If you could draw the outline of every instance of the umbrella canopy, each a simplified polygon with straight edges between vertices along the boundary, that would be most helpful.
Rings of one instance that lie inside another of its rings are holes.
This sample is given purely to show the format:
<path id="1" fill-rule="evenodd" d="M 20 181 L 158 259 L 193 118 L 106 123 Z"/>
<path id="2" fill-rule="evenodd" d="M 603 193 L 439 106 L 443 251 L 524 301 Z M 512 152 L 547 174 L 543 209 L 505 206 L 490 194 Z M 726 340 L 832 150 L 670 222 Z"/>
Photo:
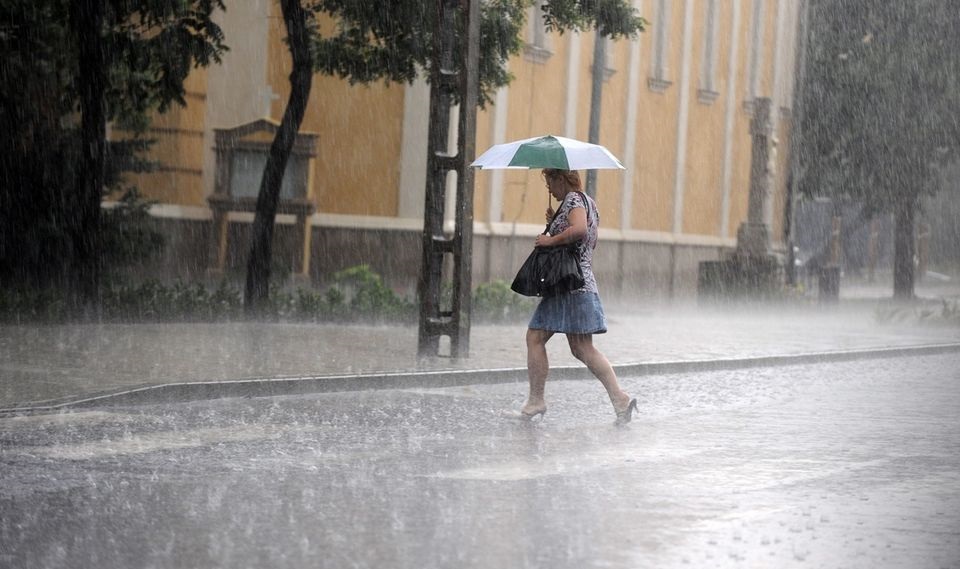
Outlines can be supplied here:
<path id="1" fill-rule="evenodd" d="M 471 166 L 483 169 L 509 169 L 552 168 L 566 170 L 599 169 L 625 169 L 618 159 L 603 146 L 567 138 L 548 135 L 495 145 L 490 148 L 474 161 Z"/>

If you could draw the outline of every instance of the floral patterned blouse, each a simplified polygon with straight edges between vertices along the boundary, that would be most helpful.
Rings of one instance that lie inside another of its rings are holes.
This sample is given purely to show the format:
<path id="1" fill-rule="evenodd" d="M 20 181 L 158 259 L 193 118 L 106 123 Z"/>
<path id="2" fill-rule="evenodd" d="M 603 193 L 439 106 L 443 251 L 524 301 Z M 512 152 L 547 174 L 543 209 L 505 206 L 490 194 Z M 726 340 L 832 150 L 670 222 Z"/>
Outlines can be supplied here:
<path id="1" fill-rule="evenodd" d="M 570 227 L 568 213 L 576 208 L 587 208 L 587 234 L 579 244 L 579 260 L 586 284 L 572 293 L 583 293 L 587 292 L 598 293 L 597 283 L 592 268 L 592 255 L 598 239 L 599 215 L 595 201 L 582 192 L 571 191 L 566 196 L 550 226 L 550 235 L 556 235 Z"/>

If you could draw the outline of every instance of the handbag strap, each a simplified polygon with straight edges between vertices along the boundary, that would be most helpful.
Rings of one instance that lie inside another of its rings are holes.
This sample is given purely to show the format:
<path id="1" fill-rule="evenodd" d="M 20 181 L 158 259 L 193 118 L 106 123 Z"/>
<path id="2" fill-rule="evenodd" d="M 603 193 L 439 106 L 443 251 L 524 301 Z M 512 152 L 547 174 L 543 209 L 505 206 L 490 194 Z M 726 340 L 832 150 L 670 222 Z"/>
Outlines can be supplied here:
<path id="1" fill-rule="evenodd" d="M 584 192 L 580 191 L 575 191 L 582 196 L 586 210 L 588 233 L 589 231 L 590 215 L 591 211 L 590 206 L 590 201 Z M 563 208 L 559 207 L 550 220 L 546 225 L 544 234 L 549 234 L 550 227 Z M 582 244 L 582 239 L 577 242 L 578 247 Z"/>

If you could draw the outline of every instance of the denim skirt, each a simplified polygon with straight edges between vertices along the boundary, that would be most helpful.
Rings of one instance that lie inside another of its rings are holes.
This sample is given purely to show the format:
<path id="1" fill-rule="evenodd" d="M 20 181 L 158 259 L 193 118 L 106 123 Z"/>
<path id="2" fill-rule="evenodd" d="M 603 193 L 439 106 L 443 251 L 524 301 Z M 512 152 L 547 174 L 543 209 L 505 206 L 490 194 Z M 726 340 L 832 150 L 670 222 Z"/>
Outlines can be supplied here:
<path id="1" fill-rule="evenodd" d="M 528 325 L 529 328 L 568 334 L 601 334 L 607 331 L 606 320 L 602 305 L 598 294 L 594 292 L 571 292 L 541 299 Z"/>

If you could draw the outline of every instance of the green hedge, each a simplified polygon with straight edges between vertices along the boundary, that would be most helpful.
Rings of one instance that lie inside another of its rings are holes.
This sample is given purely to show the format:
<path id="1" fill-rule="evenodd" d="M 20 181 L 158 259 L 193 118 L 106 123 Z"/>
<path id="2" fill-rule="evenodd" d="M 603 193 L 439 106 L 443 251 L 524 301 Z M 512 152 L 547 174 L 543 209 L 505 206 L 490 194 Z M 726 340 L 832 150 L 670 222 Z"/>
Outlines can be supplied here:
<path id="1" fill-rule="evenodd" d="M 272 288 L 266 312 L 268 318 L 286 321 L 307 321 L 416 323 L 419 308 L 414 300 L 402 297 L 385 285 L 381 277 L 364 264 L 335 273 L 329 286 L 322 290 L 299 288 L 293 291 L 276 286 Z M 241 289 L 223 280 L 214 290 L 200 283 L 146 281 L 138 284 L 114 284 L 105 289 L 101 302 L 99 320 L 122 322 L 198 322 L 242 320 L 244 315 Z M 57 323 L 84 319 L 90 316 L 75 313 L 69 306 L 62 291 L 0 290 L 0 323 Z M 473 319 L 477 322 L 508 322 L 525 320 L 533 310 L 534 301 L 513 293 L 503 281 L 480 284 L 473 293 Z"/>
<path id="2" fill-rule="evenodd" d="M 472 300 L 473 318 L 480 321 L 493 322 L 506 322 L 525 321 L 529 319 L 537 303 L 536 300 L 519 295 L 511 290 L 509 284 L 500 280 L 482 284 L 474 290 Z"/>

